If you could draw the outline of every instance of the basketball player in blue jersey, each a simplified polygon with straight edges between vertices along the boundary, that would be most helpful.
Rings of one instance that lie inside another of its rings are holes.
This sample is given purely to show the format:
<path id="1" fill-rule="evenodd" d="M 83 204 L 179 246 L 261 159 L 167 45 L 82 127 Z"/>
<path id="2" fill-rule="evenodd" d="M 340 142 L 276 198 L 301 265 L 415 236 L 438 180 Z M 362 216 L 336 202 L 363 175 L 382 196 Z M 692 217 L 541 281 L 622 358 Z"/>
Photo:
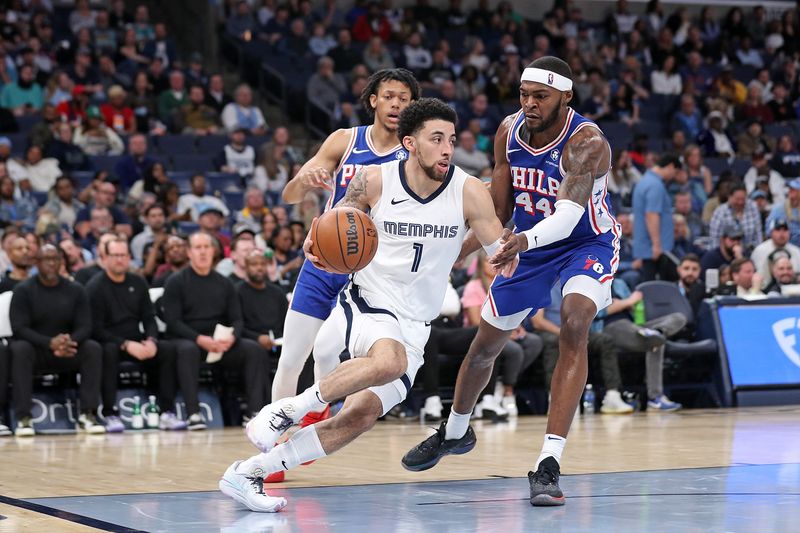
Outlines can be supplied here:
<path id="1" fill-rule="evenodd" d="M 587 379 L 587 347 L 589 328 L 596 313 L 611 303 L 611 282 L 618 263 L 620 229 L 612 215 L 607 193 L 607 177 L 610 167 L 610 146 L 597 126 L 568 107 L 573 95 L 571 69 L 562 59 L 544 56 L 531 63 L 522 73 L 520 91 L 521 110 L 505 119 L 495 135 L 495 163 L 491 191 L 498 218 L 505 223 L 513 216 L 515 232 L 505 231 L 503 248 L 489 260 L 497 269 L 519 255 L 519 266 L 511 277 L 496 276 L 482 310 L 480 328 L 459 371 L 452 412 L 436 433 L 408 452 L 402 462 L 405 468 L 415 471 L 431 468 L 445 455 L 467 453 L 477 442 L 468 420 L 480 392 L 488 382 L 495 359 L 517 326 L 527 317 L 550 303 L 550 289 L 559 278 L 563 289 L 559 357 L 552 379 L 550 408 L 544 445 L 533 473 L 529 472 L 531 505 L 564 505 L 564 495 L 559 487 L 560 461 L 568 431 Z M 465 253 L 478 247 L 465 242 Z"/>
<path id="2" fill-rule="evenodd" d="M 333 360 L 342 363 L 302 394 L 273 401 L 247 424 L 247 437 L 263 453 L 230 465 L 219 484 L 222 492 L 257 512 L 276 512 L 286 505 L 286 499 L 265 494 L 262 479 L 268 473 L 287 470 L 307 461 L 319 459 L 340 449 L 374 426 L 377 420 L 405 398 L 423 361 L 424 347 L 430 334 L 430 321 L 438 317 L 445 295 L 450 271 L 461 251 L 468 226 L 490 256 L 500 249 L 503 229 L 494 212 L 491 196 L 481 182 L 450 163 L 454 149 L 456 113 L 441 100 L 427 98 L 411 104 L 402 114 L 397 132 L 409 154 L 409 159 L 360 168 L 353 178 L 340 205 L 369 212 L 379 236 L 377 253 L 366 267 L 352 275 L 335 308 L 321 330 L 314 348 L 316 357 L 326 362 Z M 309 412 L 323 408 L 329 400 L 346 397 L 343 408 L 333 417 L 298 430 L 286 443 L 274 446 L 277 439 Z M 307 238 L 304 248 L 310 261 L 319 261 L 310 252 L 311 240 Z M 507 261 L 506 272 L 511 275 L 517 262 Z"/>
<path id="3" fill-rule="evenodd" d="M 304 164 L 296 176 L 286 186 L 283 192 L 284 201 L 291 204 L 300 203 L 308 192 L 320 189 L 332 191 L 326 209 L 337 204 L 344 196 L 348 184 L 362 166 L 407 159 L 407 151 L 398 143 L 397 130 L 400 113 L 413 101 L 420 97 L 420 88 L 412 73 L 404 68 L 380 70 L 371 76 L 361 96 L 362 105 L 375 116 L 372 125 L 338 130 L 328 137 L 316 155 Z M 348 280 L 348 276 L 322 271 L 306 260 L 298 278 L 284 326 L 284 341 L 272 389 L 272 401 L 296 394 L 298 378 L 311 351 L 317 334 L 336 302 L 337 296 Z M 313 421 L 327 413 L 315 416 L 309 415 L 309 423 Z"/>

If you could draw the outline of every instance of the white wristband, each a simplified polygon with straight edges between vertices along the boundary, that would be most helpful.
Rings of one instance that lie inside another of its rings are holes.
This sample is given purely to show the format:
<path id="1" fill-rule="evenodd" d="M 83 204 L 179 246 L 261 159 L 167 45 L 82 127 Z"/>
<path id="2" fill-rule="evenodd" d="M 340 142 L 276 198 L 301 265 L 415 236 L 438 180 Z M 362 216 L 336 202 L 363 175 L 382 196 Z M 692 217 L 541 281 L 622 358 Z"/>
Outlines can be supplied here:
<path id="1" fill-rule="evenodd" d="M 492 257 L 502 245 L 499 238 L 494 242 L 487 245 L 483 245 L 483 248 L 487 255 L 487 257 Z"/>

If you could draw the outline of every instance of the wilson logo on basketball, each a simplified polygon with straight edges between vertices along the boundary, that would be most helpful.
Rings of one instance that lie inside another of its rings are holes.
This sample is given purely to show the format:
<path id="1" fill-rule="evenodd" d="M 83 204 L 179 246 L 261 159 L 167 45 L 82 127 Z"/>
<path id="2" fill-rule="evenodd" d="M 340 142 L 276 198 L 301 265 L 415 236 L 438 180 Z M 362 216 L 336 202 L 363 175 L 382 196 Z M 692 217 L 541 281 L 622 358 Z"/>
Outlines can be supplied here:
<path id="1" fill-rule="evenodd" d="M 346 216 L 348 224 L 348 228 L 346 231 L 347 242 L 346 251 L 347 255 L 354 255 L 359 253 L 359 239 L 355 216 L 352 212 L 348 212 Z"/>

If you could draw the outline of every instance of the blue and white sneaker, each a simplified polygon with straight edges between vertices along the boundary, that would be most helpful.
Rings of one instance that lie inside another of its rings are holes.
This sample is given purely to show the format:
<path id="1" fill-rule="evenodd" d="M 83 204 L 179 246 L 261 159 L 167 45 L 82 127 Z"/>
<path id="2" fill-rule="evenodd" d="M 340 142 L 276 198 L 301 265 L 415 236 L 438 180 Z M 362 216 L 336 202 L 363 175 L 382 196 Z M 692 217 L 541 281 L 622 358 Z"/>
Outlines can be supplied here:
<path id="1" fill-rule="evenodd" d="M 289 398 L 284 398 L 262 408 L 258 414 L 246 424 L 245 432 L 248 438 L 254 446 L 264 453 L 272 449 L 280 437 L 291 427 L 299 422 L 302 416 L 298 416 L 297 411 Z"/>
<path id="2" fill-rule="evenodd" d="M 247 507 L 252 511 L 272 513 L 279 511 L 287 505 L 286 499 L 281 497 L 272 497 L 266 494 L 263 489 L 263 479 L 266 474 L 265 472 L 255 472 L 251 474 L 239 473 L 236 469 L 243 461 L 236 461 L 227 469 L 219 483 L 220 491 Z"/>
<path id="3" fill-rule="evenodd" d="M 662 394 L 655 398 L 649 400 L 647 404 L 649 412 L 651 410 L 656 411 L 674 411 L 678 410 L 682 408 L 682 404 L 675 402 L 671 401 L 666 395 Z"/>
<path id="4" fill-rule="evenodd" d="M 123 432 L 125 428 L 124 424 L 119 416 L 115 415 L 110 415 L 105 417 L 105 427 L 106 433 L 119 433 Z"/>

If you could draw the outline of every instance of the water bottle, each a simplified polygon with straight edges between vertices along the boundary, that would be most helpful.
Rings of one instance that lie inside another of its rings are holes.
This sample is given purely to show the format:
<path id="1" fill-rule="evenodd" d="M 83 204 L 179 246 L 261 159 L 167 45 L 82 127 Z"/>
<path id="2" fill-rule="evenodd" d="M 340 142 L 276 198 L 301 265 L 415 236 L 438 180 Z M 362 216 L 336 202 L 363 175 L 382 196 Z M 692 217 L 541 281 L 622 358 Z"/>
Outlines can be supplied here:
<path id="1" fill-rule="evenodd" d="M 158 406 L 156 402 L 156 398 L 154 395 L 150 395 L 149 398 L 149 406 L 148 404 L 146 419 L 148 428 L 155 429 L 159 428 L 159 422 L 160 414 Z"/>
<path id="2" fill-rule="evenodd" d="M 641 326 L 645 324 L 646 320 L 645 313 L 645 305 L 643 300 L 639 300 L 633 307 L 632 311 L 634 324 Z"/>
<path id="3" fill-rule="evenodd" d="M 583 408 L 584 414 L 595 414 L 595 395 L 592 384 L 587 384 L 583 396 Z"/>
<path id="4" fill-rule="evenodd" d="M 143 416 L 141 410 L 140 399 L 137 395 L 134 398 L 134 405 L 132 418 L 131 425 L 132 429 L 144 429 L 144 421 Z"/>

